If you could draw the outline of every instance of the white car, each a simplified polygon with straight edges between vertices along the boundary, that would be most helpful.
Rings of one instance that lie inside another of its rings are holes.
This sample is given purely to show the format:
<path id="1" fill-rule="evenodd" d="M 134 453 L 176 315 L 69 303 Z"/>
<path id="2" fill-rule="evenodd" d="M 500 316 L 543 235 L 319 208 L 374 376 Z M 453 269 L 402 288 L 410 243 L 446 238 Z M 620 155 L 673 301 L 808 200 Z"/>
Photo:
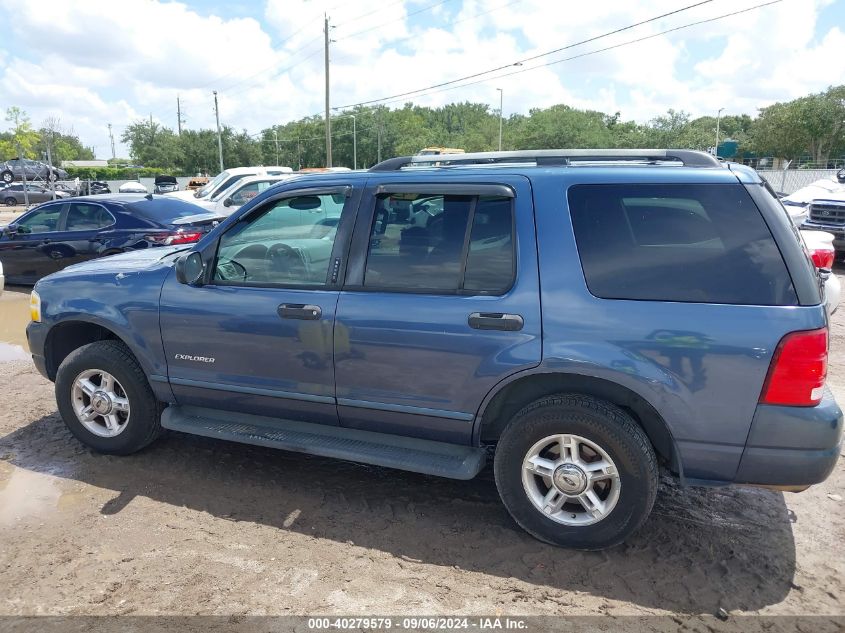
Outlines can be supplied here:
<path id="1" fill-rule="evenodd" d="M 118 193 L 148 193 L 147 188 L 139 182 L 135 181 L 130 181 L 125 183 L 124 183 L 118 187 Z"/>
<path id="2" fill-rule="evenodd" d="M 225 215 L 229 215 L 241 206 L 262 192 L 276 184 L 290 178 L 292 174 L 269 176 L 271 175 L 249 176 L 243 177 L 226 189 L 222 190 L 206 199 L 196 200 L 195 203 L 211 211 Z"/>
<path id="3" fill-rule="evenodd" d="M 812 261 L 824 279 L 824 292 L 828 313 L 833 314 L 838 307 L 841 296 L 841 285 L 838 277 L 832 270 L 836 256 L 836 252 L 833 245 L 834 234 L 816 230 L 801 230 L 799 231 Z"/>
<path id="4" fill-rule="evenodd" d="M 195 191 L 181 191 L 169 193 L 165 195 L 195 203 L 204 200 L 208 200 L 216 194 L 230 187 L 239 180 L 245 177 L 255 175 L 279 175 L 292 174 L 293 170 L 289 167 L 273 166 L 260 167 L 243 167 L 227 169 L 216 176 L 201 188 Z"/>
<path id="5" fill-rule="evenodd" d="M 794 223 L 799 226 L 808 220 L 823 223 L 828 220 L 823 216 L 817 217 L 811 217 L 811 204 L 815 201 L 837 202 L 845 205 L 845 169 L 841 169 L 834 178 L 818 180 L 782 198 L 781 201 L 793 219 Z"/>

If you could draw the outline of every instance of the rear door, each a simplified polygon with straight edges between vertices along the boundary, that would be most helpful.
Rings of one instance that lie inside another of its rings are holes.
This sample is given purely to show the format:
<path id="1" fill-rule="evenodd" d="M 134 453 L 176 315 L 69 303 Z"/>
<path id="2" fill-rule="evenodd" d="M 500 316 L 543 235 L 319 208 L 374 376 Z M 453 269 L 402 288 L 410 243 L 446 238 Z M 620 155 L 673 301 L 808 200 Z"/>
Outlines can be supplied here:
<path id="1" fill-rule="evenodd" d="M 532 197 L 529 181 L 521 176 L 479 176 L 476 185 L 448 182 L 415 184 L 392 182 L 390 178 L 370 180 L 357 220 L 347 280 L 339 300 L 335 328 L 335 372 L 340 423 L 344 426 L 469 444 L 475 414 L 484 397 L 500 381 L 513 373 L 538 365 L 541 359 L 541 325 Z"/>
<path id="2" fill-rule="evenodd" d="M 113 230 L 115 223 L 115 219 L 105 207 L 97 203 L 83 202 L 69 202 L 63 230 L 60 240 L 65 247 L 65 255 L 58 265 L 62 267 L 96 258 L 102 253 L 104 246 Z"/>

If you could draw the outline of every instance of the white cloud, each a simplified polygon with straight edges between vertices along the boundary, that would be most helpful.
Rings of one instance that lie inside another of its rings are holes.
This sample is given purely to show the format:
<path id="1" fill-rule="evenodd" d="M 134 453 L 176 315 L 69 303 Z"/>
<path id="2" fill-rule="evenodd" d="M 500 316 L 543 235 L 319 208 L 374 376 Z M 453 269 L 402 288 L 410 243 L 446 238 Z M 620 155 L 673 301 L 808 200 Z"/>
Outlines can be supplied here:
<path id="1" fill-rule="evenodd" d="M 113 122 L 118 135 L 125 124 L 149 115 L 171 127 L 176 127 L 175 98 L 179 93 L 189 128 L 214 126 L 212 89 L 218 89 L 222 123 L 256 132 L 267 126 L 323 110 L 323 13 L 331 15 L 333 104 L 341 105 L 389 96 L 501 66 L 676 9 L 680 5 L 660 0 L 605 4 L 580 0 L 554 4 L 544 0 L 451 0 L 428 10 L 431 0 L 360 0 L 338 4 L 337 0 L 267 0 L 256 19 L 199 14 L 187 4 L 154 0 L 44 0 L 34 3 L 0 0 L 5 25 L 16 42 L 14 50 L 0 43 L 0 109 L 19 104 L 37 124 L 47 116 L 59 116 L 103 156 L 108 154 L 107 122 Z M 753 112 L 774 101 L 790 99 L 841 81 L 834 62 L 845 48 L 845 35 L 838 27 L 822 32 L 817 27 L 818 12 L 832 0 L 786 1 L 763 9 L 563 63 L 499 78 L 483 76 L 477 84 L 396 100 L 394 107 L 409 99 L 429 106 L 464 100 L 487 102 L 498 108 L 498 86 L 504 89 L 506 114 L 559 103 L 611 112 L 620 111 L 625 119 L 647 120 L 673 107 L 699 115 L 725 107 L 729 113 Z M 716 0 L 706 5 L 513 68 L 510 72 L 651 35 L 678 25 L 753 6 L 760 0 Z"/>

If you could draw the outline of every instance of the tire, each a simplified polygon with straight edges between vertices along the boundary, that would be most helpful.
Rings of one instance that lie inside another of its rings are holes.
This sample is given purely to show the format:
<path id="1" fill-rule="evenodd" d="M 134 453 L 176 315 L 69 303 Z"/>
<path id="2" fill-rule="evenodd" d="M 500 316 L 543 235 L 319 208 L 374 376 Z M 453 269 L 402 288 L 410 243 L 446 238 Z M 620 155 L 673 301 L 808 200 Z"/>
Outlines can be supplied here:
<path id="1" fill-rule="evenodd" d="M 8 184 L 14 182 L 14 177 L 13 173 L 9 170 L 5 170 L 0 173 L 0 179 L 3 182 Z"/>
<path id="2" fill-rule="evenodd" d="M 648 516 L 655 501 L 658 483 L 657 460 L 651 444 L 641 427 L 623 410 L 603 400 L 579 394 L 563 394 L 543 398 L 529 405 L 516 414 L 499 438 L 494 458 L 494 476 L 502 501 L 516 522 L 531 535 L 544 542 L 565 547 L 586 550 L 596 550 L 618 545 L 639 528 Z M 592 509 L 562 492 L 576 492 Z M 550 497 L 561 506 L 540 510 Z M 579 461 L 572 461 L 571 445 L 578 445 Z M 588 475 L 588 470 L 599 467 L 599 461 L 610 466 Z M 567 443 L 566 458 L 560 459 L 560 446 Z M 544 446 L 529 463 L 528 457 L 538 450 L 537 446 Z M 599 499 L 599 505 L 591 502 L 589 492 Z M 591 483 L 587 476 L 595 476 L 599 480 Z M 535 474 L 534 468 L 551 475 Z"/>
<path id="3" fill-rule="evenodd" d="M 90 343 L 75 350 L 63 361 L 58 370 L 55 385 L 56 398 L 60 414 L 71 433 L 84 444 L 101 453 L 121 455 L 126 455 L 139 451 L 151 443 L 161 434 L 160 417 L 162 407 L 156 400 L 143 371 L 135 358 L 123 343 L 109 340 Z M 115 382 L 111 392 L 116 406 L 119 398 L 128 402 L 128 411 L 112 410 L 117 420 L 117 433 L 109 427 L 105 416 L 98 416 L 85 423 L 77 413 L 77 408 L 86 404 L 95 415 L 94 404 L 101 404 L 101 400 L 96 402 L 94 396 L 101 397 L 104 392 L 109 395 L 109 390 L 99 381 L 98 391 L 89 396 L 78 385 L 77 379 L 91 372 L 96 372 L 87 380 L 90 385 L 98 386 L 97 371 L 112 376 Z"/>
<path id="4" fill-rule="evenodd" d="M 16 206 L 18 203 L 15 197 L 8 197 L 6 198 L 5 198 L 4 202 L 6 206 Z"/>

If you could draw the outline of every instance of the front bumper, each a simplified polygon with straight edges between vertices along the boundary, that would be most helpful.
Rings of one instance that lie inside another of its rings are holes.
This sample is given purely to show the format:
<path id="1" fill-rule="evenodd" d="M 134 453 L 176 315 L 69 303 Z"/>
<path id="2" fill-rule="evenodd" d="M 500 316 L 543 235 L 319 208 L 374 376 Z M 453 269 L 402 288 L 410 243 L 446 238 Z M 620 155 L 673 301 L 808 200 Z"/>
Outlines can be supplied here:
<path id="1" fill-rule="evenodd" d="M 48 329 L 44 323 L 30 322 L 26 328 L 27 340 L 34 364 L 40 374 L 49 380 L 54 380 L 55 376 L 51 376 L 47 367 L 45 352 L 45 344 Z"/>
<path id="2" fill-rule="evenodd" d="M 821 403 L 814 407 L 795 407 L 758 405 L 746 445 L 735 478 L 735 483 L 775 486 L 802 487 L 822 482 L 830 475 L 843 448 L 843 415 L 830 390 L 826 389 Z"/>

